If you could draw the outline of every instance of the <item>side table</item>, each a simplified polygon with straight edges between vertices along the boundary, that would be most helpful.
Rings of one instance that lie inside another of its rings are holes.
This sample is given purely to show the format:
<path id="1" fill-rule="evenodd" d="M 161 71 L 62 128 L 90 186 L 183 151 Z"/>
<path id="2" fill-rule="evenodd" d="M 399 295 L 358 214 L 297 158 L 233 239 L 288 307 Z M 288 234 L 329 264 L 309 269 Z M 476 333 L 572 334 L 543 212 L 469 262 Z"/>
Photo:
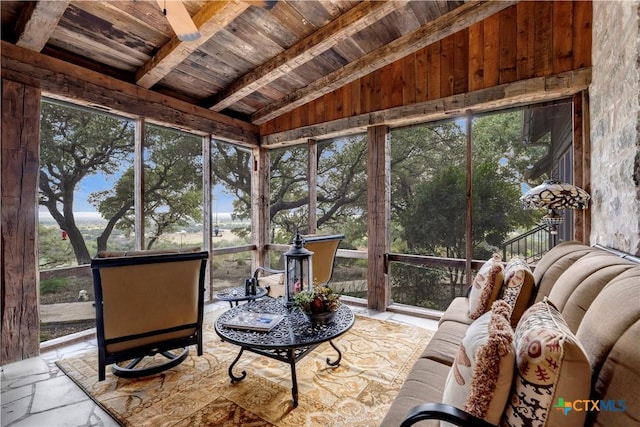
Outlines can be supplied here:
<path id="1" fill-rule="evenodd" d="M 260 286 L 256 287 L 256 295 L 245 295 L 245 286 L 237 286 L 224 289 L 215 295 L 216 299 L 223 301 L 228 301 L 231 307 L 234 307 L 233 302 L 237 306 L 240 301 L 250 301 L 258 299 L 263 297 L 267 295 L 268 290 L 265 288 Z"/>

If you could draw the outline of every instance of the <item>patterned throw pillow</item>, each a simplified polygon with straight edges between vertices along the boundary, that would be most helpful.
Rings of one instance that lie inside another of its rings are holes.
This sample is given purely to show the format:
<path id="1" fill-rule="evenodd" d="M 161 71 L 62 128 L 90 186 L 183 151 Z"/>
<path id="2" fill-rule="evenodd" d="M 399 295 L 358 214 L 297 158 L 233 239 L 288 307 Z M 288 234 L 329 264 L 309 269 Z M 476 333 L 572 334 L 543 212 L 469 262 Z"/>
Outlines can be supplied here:
<path id="1" fill-rule="evenodd" d="M 476 319 L 489 310 L 492 304 L 499 296 L 503 284 L 504 270 L 500 254 L 495 253 L 490 260 L 485 263 L 478 272 L 475 277 L 472 284 L 469 296 L 469 311 L 468 316 L 472 319 Z"/>
<path id="2" fill-rule="evenodd" d="M 573 410 L 564 404 L 578 400 L 589 399 L 591 380 L 591 366 L 582 347 L 565 322 L 560 312 L 546 299 L 530 307 L 523 315 L 516 329 L 514 342 L 516 350 L 516 371 L 510 398 L 504 412 L 502 426 L 538 426 L 543 427 L 580 426 L 584 425 L 586 412 Z"/>
<path id="3" fill-rule="evenodd" d="M 462 409 L 493 424 L 497 424 L 500 420 L 509 396 L 514 371 L 515 355 L 513 345 L 513 333 L 509 319 L 510 307 L 503 301 L 499 300 L 493 303 L 491 310 L 480 317 L 470 325 L 461 343 L 445 384 L 442 402 Z"/>
<path id="4" fill-rule="evenodd" d="M 501 299 L 504 299 L 511 307 L 511 323 L 515 328 L 522 315 L 527 308 L 534 289 L 534 276 L 527 263 L 518 256 L 514 256 L 507 265 L 504 274 L 504 285 L 502 289 Z"/>

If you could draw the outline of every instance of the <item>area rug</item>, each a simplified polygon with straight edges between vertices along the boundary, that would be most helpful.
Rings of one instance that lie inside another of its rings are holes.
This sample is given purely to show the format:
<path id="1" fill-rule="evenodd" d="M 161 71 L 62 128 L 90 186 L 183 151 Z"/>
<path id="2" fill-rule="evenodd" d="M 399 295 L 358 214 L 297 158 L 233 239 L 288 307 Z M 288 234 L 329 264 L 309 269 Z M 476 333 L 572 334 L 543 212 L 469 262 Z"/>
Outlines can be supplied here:
<path id="1" fill-rule="evenodd" d="M 98 382 L 97 350 L 57 362 L 58 366 L 96 402 L 123 426 L 297 426 L 377 426 L 384 416 L 411 368 L 432 336 L 432 330 L 387 321 L 382 321 L 358 315 L 352 329 L 333 342 L 344 353 L 339 367 L 329 367 L 326 362 L 327 356 L 334 360 L 337 354 L 328 343 L 322 344 L 296 364 L 299 392 L 299 406 L 294 408 L 292 404 L 290 366 L 272 359 L 246 352 L 234 369 L 235 374 L 245 370 L 248 374 L 243 381 L 231 385 L 227 369 L 238 353 L 239 347 L 221 341 L 212 327 L 219 311 L 205 315 L 204 356 L 196 356 L 195 348 L 181 365 L 157 375 L 139 379 L 124 379 L 113 376 L 108 367 L 106 381 Z"/>

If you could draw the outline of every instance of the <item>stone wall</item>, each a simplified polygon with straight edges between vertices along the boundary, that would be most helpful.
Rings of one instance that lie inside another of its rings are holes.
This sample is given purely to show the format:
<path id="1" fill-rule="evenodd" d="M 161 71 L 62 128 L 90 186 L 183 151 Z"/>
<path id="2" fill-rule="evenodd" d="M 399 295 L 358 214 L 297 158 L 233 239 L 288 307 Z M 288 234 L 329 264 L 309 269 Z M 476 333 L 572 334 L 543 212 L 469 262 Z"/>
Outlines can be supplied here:
<path id="1" fill-rule="evenodd" d="M 591 129 L 591 193 L 593 198 L 591 206 L 591 244 L 597 243 L 640 256 L 640 1 L 593 1 L 593 79 L 590 87 Z"/>

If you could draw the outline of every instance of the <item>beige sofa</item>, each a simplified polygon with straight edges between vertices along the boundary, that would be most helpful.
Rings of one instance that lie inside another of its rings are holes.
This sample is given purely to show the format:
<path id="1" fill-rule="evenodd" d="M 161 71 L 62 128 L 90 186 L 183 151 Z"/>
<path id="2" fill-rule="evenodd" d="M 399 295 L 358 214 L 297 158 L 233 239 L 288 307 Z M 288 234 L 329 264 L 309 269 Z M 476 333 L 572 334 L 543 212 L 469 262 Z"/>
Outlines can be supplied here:
<path id="1" fill-rule="evenodd" d="M 542 301 L 545 296 L 561 313 L 569 327 L 584 349 L 592 370 L 591 400 L 622 402 L 623 410 L 615 404 L 601 411 L 591 410 L 587 412 L 585 425 L 610 427 L 640 425 L 640 266 L 638 258 L 595 247 L 591 247 L 575 242 L 566 242 L 557 246 L 545 255 L 534 268 L 535 290 L 530 304 Z M 468 316 L 469 299 L 460 296 L 452 302 L 442 317 L 437 332 L 417 361 L 382 422 L 381 426 L 417 425 L 438 425 L 440 419 L 451 421 L 458 425 L 488 425 L 482 420 L 468 416 L 465 412 L 441 403 L 446 380 L 460 343 L 472 321 Z"/>

